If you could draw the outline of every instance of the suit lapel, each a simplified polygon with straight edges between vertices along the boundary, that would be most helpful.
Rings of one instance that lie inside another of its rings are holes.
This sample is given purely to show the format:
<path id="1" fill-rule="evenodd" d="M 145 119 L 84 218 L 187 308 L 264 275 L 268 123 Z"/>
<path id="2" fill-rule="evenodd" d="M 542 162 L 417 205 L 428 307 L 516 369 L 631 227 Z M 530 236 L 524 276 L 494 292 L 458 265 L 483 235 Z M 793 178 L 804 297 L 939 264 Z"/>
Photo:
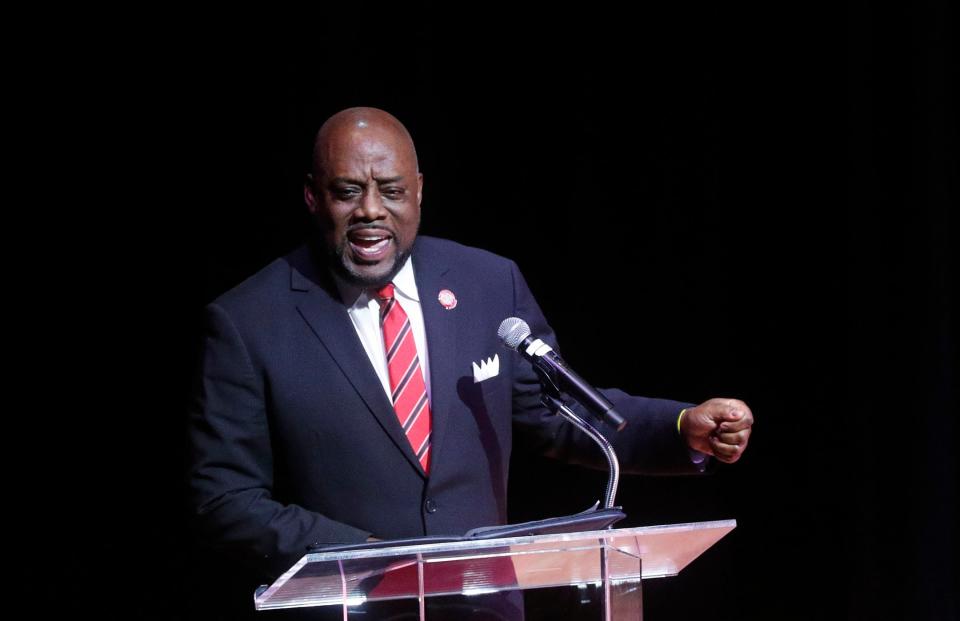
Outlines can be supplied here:
<path id="1" fill-rule="evenodd" d="M 432 464 L 438 464 L 442 444 L 457 388 L 459 374 L 456 365 L 457 338 L 458 332 L 456 325 L 460 313 L 456 308 L 448 310 L 438 302 L 438 293 L 444 289 L 454 289 L 450 282 L 452 274 L 450 265 L 443 255 L 436 252 L 430 242 L 421 238 L 417 243 L 414 253 L 414 271 L 424 319 L 431 379 L 431 405 L 432 423 L 431 438 Z"/>
<path id="2" fill-rule="evenodd" d="M 291 255 L 291 289 L 302 292 L 303 296 L 297 307 L 303 317 L 393 442 L 421 475 L 422 469 L 400 425 L 393 407 L 385 393 L 379 378 L 373 368 L 344 305 L 339 299 L 335 286 L 329 277 L 316 270 L 314 261 L 308 249 L 304 248 Z"/>

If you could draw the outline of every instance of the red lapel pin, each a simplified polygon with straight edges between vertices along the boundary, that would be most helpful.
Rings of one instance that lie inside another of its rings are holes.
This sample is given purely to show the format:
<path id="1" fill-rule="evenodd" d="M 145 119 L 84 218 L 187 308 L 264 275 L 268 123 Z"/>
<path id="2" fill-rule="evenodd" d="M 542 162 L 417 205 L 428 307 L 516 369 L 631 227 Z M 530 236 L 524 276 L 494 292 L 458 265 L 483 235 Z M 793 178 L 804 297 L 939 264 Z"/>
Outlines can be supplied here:
<path id="1" fill-rule="evenodd" d="M 453 292 L 448 289 L 444 289 L 439 292 L 438 299 L 439 302 L 445 309 L 450 310 L 454 309 L 457 305 L 457 299 Z"/>

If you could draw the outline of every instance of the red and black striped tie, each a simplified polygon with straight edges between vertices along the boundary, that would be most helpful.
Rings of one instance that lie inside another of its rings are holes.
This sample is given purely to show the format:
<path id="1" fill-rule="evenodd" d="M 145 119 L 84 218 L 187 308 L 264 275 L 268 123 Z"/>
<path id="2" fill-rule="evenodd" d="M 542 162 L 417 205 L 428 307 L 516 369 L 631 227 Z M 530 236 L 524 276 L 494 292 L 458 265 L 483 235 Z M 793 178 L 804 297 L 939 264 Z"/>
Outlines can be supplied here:
<path id="1" fill-rule="evenodd" d="M 376 292 L 381 306 L 380 317 L 390 381 L 392 402 L 401 425 L 425 473 L 429 473 L 430 449 L 431 412 L 425 383 L 409 318 L 395 298 L 393 284 L 387 284 Z"/>

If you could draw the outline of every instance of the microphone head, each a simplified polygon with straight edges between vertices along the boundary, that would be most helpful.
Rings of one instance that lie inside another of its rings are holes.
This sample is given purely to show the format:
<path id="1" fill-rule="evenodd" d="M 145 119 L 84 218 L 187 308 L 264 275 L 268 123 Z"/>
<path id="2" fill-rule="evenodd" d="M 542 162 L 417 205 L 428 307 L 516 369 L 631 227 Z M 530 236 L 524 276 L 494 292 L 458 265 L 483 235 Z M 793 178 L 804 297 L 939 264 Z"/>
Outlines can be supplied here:
<path id="1" fill-rule="evenodd" d="M 501 322 L 497 332 L 498 338 L 508 347 L 515 350 L 531 333 L 529 326 L 524 320 L 516 317 L 508 317 Z"/>

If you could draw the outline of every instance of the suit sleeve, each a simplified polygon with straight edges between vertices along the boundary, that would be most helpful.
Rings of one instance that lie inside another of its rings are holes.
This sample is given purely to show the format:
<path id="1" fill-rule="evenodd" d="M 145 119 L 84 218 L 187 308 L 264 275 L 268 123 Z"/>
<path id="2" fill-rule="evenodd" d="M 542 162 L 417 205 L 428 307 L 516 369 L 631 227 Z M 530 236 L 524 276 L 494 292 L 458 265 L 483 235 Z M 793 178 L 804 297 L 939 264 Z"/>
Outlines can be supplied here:
<path id="1" fill-rule="evenodd" d="M 624 472 L 642 474 L 677 474 L 702 472 L 704 465 L 695 463 L 676 429 L 676 421 L 682 409 L 693 405 L 675 401 L 634 396 L 617 389 L 600 389 L 627 421 L 626 429 L 618 433 L 607 425 L 600 424 L 579 404 L 571 403 L 571 408 L 584 418 L 597 426 L 612 444 Z M 514 376 L 514 427 L 520 441 L 529 449 L 568 462 L 606 468 L 606 463 L 598 447 L 572 424 L 550 412 L 540 402 L 540 383 L 530 364 L 520 359 L 516 364 Z M 526 320 L 534 334 L 560 352 L 555 336 L 516 265 L 512 264 L 515 316 Z"/>
<path id="2" fill-rule="evenodd" d="M 191 447 L 190 483 L 192 502 L 201 539 L 268 575 L 278 575 L 300 559 L 311 545 L 317 542 L 362 542 L 371 534 L 297 506 L 278 502 L 273 495 L 273 453 L 263 379 L 256 373 L 244 342 L 227 313 L 217 304 L 207 307 L 207 326 L 198 385 L 191 408 L 189 436 Z"/>

